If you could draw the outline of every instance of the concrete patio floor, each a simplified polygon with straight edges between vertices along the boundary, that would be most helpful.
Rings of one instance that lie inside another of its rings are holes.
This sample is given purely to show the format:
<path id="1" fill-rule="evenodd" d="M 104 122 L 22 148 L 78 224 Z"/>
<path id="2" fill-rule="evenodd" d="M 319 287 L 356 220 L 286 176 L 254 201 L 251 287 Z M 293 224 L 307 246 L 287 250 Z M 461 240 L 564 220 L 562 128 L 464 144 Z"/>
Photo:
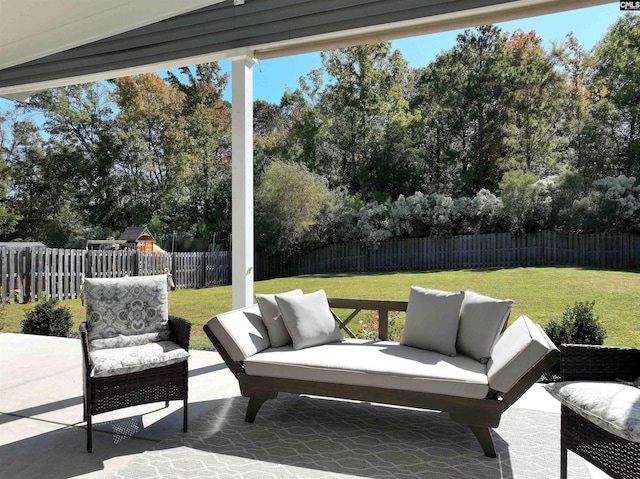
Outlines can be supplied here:
<path id="1" fill-rule="evenodd" d="M 167 409 L 162 403 L 129 408 L 94 416 L 93 454 L 86 453 L 86 431 L 82 416 L 82 360 L 79 340 L 7 333 L 0 333 L 0 469 L 3 478 L 99 478 L 108 477 L 144 451 L 153 449 L 158 442 L 182 428 L 182 401 L 173 401 Z M 189 420 L 192 421 L 212 408 L 215 400 L 239 395 L 238 385 L 217 352 L 192 350 L 190 359 L 189 398 Z M 513 407 L 559 413 L 559 403 L 544 391 L 540 385 L 534 385 Z M 602 472 L 588 465 L 591 476 L 598 479 L 607 478 Z M 570 461 L 582 459 L 570 454 Z"/>

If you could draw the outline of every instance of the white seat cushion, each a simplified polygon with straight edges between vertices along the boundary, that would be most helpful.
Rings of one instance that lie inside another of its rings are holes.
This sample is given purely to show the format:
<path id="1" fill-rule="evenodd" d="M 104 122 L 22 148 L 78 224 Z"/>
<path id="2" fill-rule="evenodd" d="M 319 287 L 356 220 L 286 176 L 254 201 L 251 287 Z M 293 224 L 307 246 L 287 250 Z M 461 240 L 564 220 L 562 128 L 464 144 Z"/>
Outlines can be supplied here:
<path id="1" fill-rule="evenodd" d="M 137 346 L 94 350 L 89 353 L 92 368 L 91 377 L 105 377 L 131 373 L 174 364 L 183 361 L 189 357 L 189 353 L 178 345 L 170 341 L 160 341 Z"/>
<path id="2" fill-rule="evenodd" d="M 378 387 L 472 398 L 485 398 L 489 390 L 486 372 L 486 365 L 465 356 L 450 357 L 439 353 L 406 346 L 393 342 L 375 342 L 353 339 L 349 339 L 342 342 L 327 344 L 295 351 L 291 345 L 278 348 L 270 348 L 255 355 L 244 361 L 246 374 L 252 375 L 342 384 Z"/>
<path id="3" fill-rule="evenodd" d="M 635 443 L 640 443 L 640 388 L 616 382 L 572 381 L 548 384 L 544 386 L 547 391 L 564 405 L 587 420 L 597 425 L 609 433 Z"/>

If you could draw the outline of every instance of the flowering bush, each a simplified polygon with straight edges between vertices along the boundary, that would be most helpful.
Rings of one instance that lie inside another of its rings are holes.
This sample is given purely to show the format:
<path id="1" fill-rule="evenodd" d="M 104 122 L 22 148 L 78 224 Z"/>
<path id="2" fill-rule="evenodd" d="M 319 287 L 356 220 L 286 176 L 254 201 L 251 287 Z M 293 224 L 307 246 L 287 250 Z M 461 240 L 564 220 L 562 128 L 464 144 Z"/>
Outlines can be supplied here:
<path id="1" fill-rule="evenodd" d="M 359 320 L 358 327 L 354 332 L 356 338 L 360 339 L 373 340 L 371 341 L 379 340 L 379 320 L 378 313 L 374 311 L 366 311 L 361 313 L 361 319 Z M 400 341 L 404 327 L 406 313 L 397 311 L 391 311 L 389 314 L 389 341 Z"/>
<path id="2" fill-rule="evenodd" d="M 562 209 L 559 214 L 559 218 L 562 228 L 566 230 L 585 233 L 622 232 L 628 231 L 633 232 L 640 231 L 640 184 L 636 184 L 636 178 L 622 175 L 616 177 L 606 177 L 593 182 L 591 191 L 584 197 L 574 200 L 572 204 Z"/>
<path id="3" fill-rule="evenodd" d="M 375 340 L 379 340 L 379 324 L 376 322 L 364 322 L 364 320 L 360 320 L 359 323 L 360 325 L 355 334 L 358 339 Z"/>
<path id="4" fill-rule="evenodd" d="M 358 212 L 357 227 L 357 231 L 360 231 L 360 241 L 371 247 L 377 247 L 383 241 L 390 238 L 392 234 L 387 228 L 387 222 L 388 210 L 386 205 L 373 202 L 367 204 Z"/>
<path id="5" fill-rule="evenodd" d="M 445 237 L 452 234 L 459 214 L 453 199 L 449 196 L 434 193 L 426 195 L 417 191 L 415 194 L 407 197 L 400 195 L 397 200 L 390 205 L 389 210 L 388 230 L 395 236 L 402 237 L 424 237 L 428 236 Z"/>
<path id="6" fill-rule="evenodd" d="M 473 199 L 471 208 L 473 232 L 477 234 L 483 234 L 497 231 L 500 222 L 502 218 L 504 206 L 502 200 L 486 189 L 481 189 Z"/>

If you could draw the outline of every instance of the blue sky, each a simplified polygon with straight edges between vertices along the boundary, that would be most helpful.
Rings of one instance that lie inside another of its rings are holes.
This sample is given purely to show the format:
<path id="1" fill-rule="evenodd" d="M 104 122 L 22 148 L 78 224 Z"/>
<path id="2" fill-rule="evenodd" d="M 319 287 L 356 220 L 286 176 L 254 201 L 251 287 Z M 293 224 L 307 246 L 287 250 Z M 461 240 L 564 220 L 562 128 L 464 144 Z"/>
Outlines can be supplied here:
<path id="1" fill-rule="evenodd" d="M 562 42 L 571 31 L 585 50 L 590 50 L 622 13 L 619 9 L 619 2 L 599 6 L 586 8 L 566 12 L 501 23 L 497 25 L 504 31 L 511 32 L 520 29 L 526 32 L 533 30 L 543 39 L 545 48 L 549 49 L 552 41 Z M 286 87 L 297 89 L 299 77 L 307 74 L 311 69 L 321 67 L 320 53 L 312 53 L 262 61 L 254 67 L 254 99 L 261 99 L 274 103 L 279 103 Z M 392 41 L 393 48 L 400 50 L 410 66 L 415 68 L 425 66 L 436 57 L 439 52 L 449 49 L 455 44 L 456 36 L 462 31 L 453 31 Z M 12 108 L 12 102 L 0 98 L 0 109 Z M 228 60 L 220 62 L 223 71 L 230 71 L 231 64 Z M 231 88 L 228 87 L 225 96 L 226 100 L 231 100 Z"/>
<path id="2" fill-rule="evenodd" d="M 512 32 L 518 29 L 528 32 L 534 30 L 544 41 L 544 47 L 549 49 L 552 41 L 563 42 L 567 34 L 572 32 L 584 49 L 589 50 L 599 41 L 607 30 L 623 13 L 619 9 L 619 2 L 554 14 L 496 24 L 505 32 Z M 278 104 L 287 86 L 293 89 L 297 88 L 299 77 L 307 74 L 311 69 L 321 67 L 320 53 L 312 53 L 262 61 L 254 67 L 254 97 Z M 426 66 L 442 51 L 454 47 L 457 35 L 463 31 L 459 30 L 392 41 L 392 48 L 400 50 L 411 67 L 416 68 Z M 226 72 L 232 67 L 229 61 L 221 61 L 221 65 Z M 226 99 L 230 100 L 230 89 L 228 89 Z"/>

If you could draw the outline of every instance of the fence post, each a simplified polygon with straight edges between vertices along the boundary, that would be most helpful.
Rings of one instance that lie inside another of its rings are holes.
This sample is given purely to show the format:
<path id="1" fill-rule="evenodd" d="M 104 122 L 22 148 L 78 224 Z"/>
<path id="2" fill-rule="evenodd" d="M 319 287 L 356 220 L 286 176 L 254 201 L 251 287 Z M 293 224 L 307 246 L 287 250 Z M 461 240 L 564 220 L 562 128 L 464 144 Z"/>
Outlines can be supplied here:
<path id="1" fill-rule="evenodd" d="M 200 273 L 199 287 L 204 287 L 208 284 L 206 284 L 207 278 L 207 262 L 206 253 L 202 252 L 200 253 L 201 275 Z"/>
<path id="2" fill-rule="evenodd" d="M 10 259 L 10 248 L 0 248 L 0 301 L 5 302 L 10 296 L 10 284 L 9 273 L 8 268 Z"/>
<path id="3" fill-rule="evenodd" d="M 132 276 L 139 276 L 139 272 L 140 266 L 139 262 L 141 261 L 141 256 L 138 250 L 134 250 L 134 254 L 132 256 L 133 261 L 132 262 Z"/>
<path id="4" fill-rule="evenodd" d="M 8 257 L 8 278 L 7 285 L 8 285 L 7 289 L 8 297 L 12 300 L 14 299 L 15 291 L 15 264 L 16 260 L 15 260 L 17 253 L 17 249 L 10 249 Z"/>
<path id="5" fill-rule="evenodd" d="M 545 252 L 545 245 L 544 240 L 543 233 L 544 232 L 541 231 L 537 232 L 536 240 L 538 244 L 538 249 L 537 247 L 538 252 L 537 257 L 537 261 L 534 263 L 537 265 L 544 264 Z"/>
<path id="6" fill-rule="evenodd" d="M 631 240 L 630 233 L 625 233 L 627 234 L 623 234 L 622 243 L 623 241 L 623 267 L 628 269 L 631 265 Z"/>
<path id="7" fill-rule="evenodd" d="M 90 255 L 90 252 L 87 248 L 84 253 L 84 266 L 83 270 L 85 279 L 86 278 L 92 278 L 92 263 Z"/>
<path id="8" fill-rule="evenodd" d="M 16 263 L 16 272 L 17 288 L 18 292 L 17 297 L 17 302 L 21 304 L 24 303 L 25 281 L 24 281 L 26 273 L 26 249 L 22 249 L 17 251 Z"/>

